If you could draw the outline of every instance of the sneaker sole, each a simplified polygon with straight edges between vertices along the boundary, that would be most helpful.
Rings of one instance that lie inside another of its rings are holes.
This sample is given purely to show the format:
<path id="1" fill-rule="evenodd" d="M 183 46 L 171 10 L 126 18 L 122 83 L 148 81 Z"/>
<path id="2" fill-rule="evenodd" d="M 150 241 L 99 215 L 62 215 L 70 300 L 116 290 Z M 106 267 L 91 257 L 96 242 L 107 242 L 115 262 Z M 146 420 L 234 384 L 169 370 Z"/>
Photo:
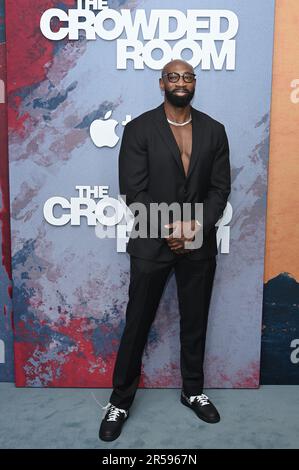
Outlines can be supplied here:
<path id="1" fill-rule="evenodd" d="M 110 442 L 115 440 L 120 436 L 121 432 L 121 431 L 115 435 L 110 437 L 102 436 L 99 434 L 100 441 L 101 440 L 106 442 Z"/>
<path id="2" fill-rule="evenodd" d="M 181 396 L 181 403 L 193 411 L 193 413 L 195 413 L 198 418 L 210 424 L 214 424 L 219 422 L 220 420 L 220 418 L 216 418 L 215 420 L 209 420 L 204 417 L 198 415 L 194 410 L 190 404 Z"/>
<path id="3" fill-rule="evenodd" d="M 112 436 L 108 437 L 108 436 L 101 435 L 101 432 L 99 432 L 99 439 L 106 442 L 110 442 L 116 440 L 120 435 L 122 431 L 123 427 L 129 416 L 126 417 L 124 421 L 121 428 L 120 429 L 117 433 Z"/>

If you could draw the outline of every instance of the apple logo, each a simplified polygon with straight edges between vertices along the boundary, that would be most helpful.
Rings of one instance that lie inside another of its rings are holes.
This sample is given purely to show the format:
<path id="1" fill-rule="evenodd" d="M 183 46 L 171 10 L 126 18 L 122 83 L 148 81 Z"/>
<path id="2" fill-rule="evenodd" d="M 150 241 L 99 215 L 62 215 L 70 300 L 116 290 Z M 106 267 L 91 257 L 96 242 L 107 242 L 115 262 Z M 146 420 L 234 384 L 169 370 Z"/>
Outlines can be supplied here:
<path id="1" fill-rule="evenodd" d="M 102 147 L 106 146 L 112 148 L 118 143 L 119 139 L 115 132 L 115 129 L 118 124 L 116 120 L 110 118 L 112 114 L 112 109 L 105 114 L 104 119 L 97 119 L 92 122 L 90 126 L 90 135 L 93 142 L 97 147 Z"/>

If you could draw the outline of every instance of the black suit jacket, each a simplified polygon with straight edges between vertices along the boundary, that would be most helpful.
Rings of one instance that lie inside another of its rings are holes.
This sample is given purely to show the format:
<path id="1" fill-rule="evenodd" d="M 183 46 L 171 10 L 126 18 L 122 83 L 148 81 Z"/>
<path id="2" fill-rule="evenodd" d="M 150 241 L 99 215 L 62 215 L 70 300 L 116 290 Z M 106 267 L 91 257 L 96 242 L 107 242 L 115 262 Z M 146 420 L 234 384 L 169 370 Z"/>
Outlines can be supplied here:
<path id="1" fill-rule="evenodd" d="M 191 106 L 192 120 L 192 152 L 187 176 L 186 178 L 179 148 L 165 114 L 164 103 L 144 113 L 127 123 L 124 129 L 119 156 L 119 181 L 120 195 L 126 196 L 126 203 L 129 208 L 132 202 L 142 202 L 148 209 L 151 202 L 170 204 L 174 202 L 203 203 L 203 245 L 185 255 L 194 259 L 203 259 L 215 256 L 218 252 L 216 242 L 216 223 L 223 214 L 231 188 L 231 177 L 229 155 L 229 146 L 225 128 L 222 124 L 204 113 L 197 110 Z M 158 261 L 170 261 L 179 256 L 172 251 L 163 237 L 151 238 L 130 238 L 127 245 L 127 253 L 146 259 L 154 259 Z"/>

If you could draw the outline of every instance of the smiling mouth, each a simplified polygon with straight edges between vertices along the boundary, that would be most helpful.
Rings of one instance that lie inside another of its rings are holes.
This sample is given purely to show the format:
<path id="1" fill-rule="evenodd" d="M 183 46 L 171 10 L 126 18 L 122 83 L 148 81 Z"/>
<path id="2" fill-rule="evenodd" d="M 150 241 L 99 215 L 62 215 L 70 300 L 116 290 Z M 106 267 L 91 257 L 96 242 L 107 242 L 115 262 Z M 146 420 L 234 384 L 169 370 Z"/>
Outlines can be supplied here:
<path id="1" fill-rule="evenodd" d="M 178 93 L 183 94 L 187 94 L 189 93 L 185 90 L 175 90 L 174 93 L 176 94 L 180 94 Z"/>

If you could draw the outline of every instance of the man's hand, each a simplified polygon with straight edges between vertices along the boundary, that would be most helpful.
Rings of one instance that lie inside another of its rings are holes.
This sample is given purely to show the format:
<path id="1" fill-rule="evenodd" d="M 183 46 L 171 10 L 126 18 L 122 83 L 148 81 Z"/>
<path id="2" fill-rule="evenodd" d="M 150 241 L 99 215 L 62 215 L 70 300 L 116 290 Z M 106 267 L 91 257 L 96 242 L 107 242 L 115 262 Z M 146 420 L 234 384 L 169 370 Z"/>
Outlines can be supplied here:
<path id="1" fill-rule="evenodd" d="M 190 221 L 175 221 L 174 223 L 165 225 L 164 228 L 174 228 L 173 232 L 169 236 L 165 236 L 167 242 L 169 247 L 173 251 L 177 254 L 181 254 L 186 253 L 193 250 L 185 248 L 185 242 L 189 242 L 194 240 L 195 234 L 203 227 L 194 220 Z"/>

